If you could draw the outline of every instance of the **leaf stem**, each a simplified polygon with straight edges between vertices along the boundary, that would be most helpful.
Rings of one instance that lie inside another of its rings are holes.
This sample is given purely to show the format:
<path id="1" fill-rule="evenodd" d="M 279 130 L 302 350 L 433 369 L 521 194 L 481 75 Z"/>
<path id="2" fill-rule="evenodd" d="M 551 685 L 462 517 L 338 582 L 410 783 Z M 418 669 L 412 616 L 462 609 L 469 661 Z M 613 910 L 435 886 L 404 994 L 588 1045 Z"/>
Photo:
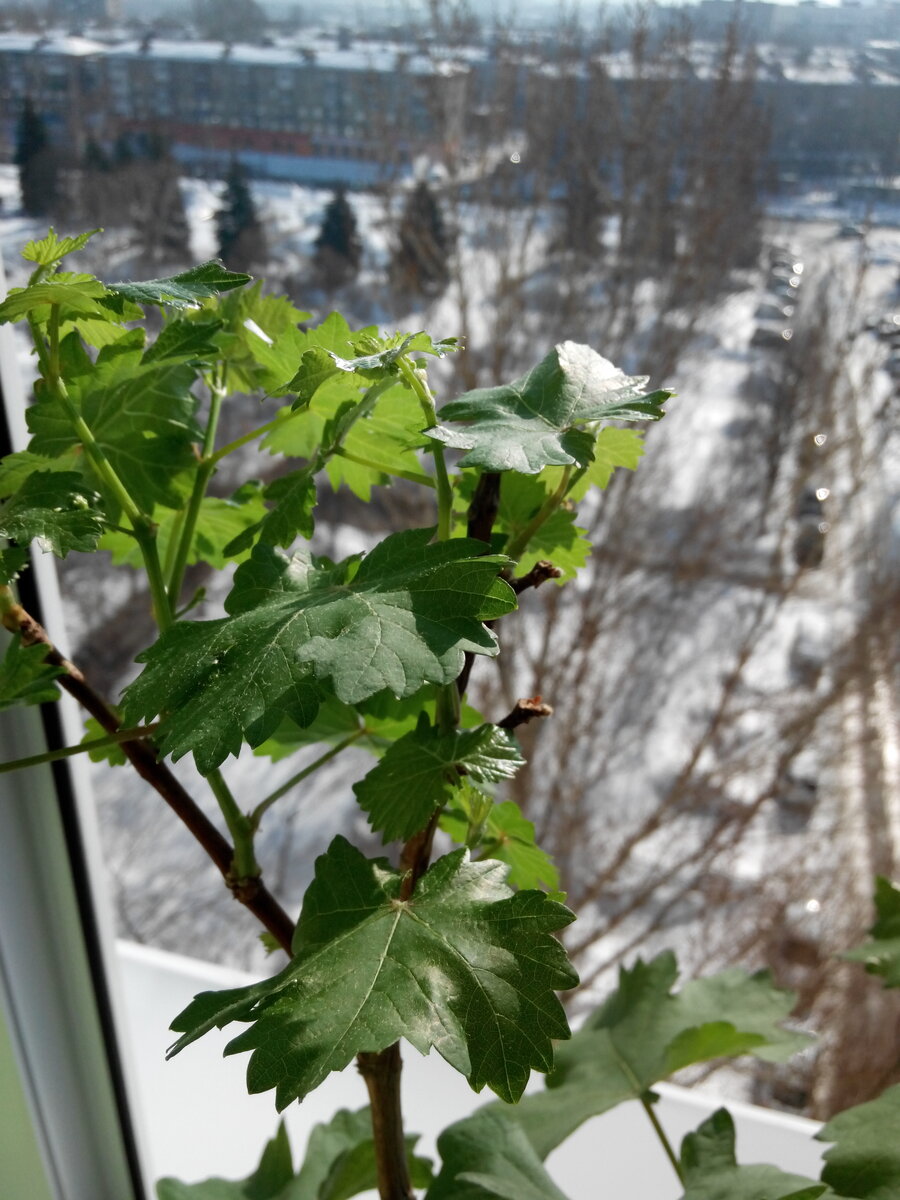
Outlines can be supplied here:
<path id="1" fill-rule="evenodd" d="M 81 754 L 150 736 L 158 728 L 157 723 L 119 731 L 104 737 L 82 742 L 77 745 L 63 748 L 0 764 L 0 774 L 6 773 L 63 759 Z"/>
<path id="2" fill-rule="evenodd" d="M 539 529 L 557 510 L 563 502 L 571 484 L 572 467 L 566 467 L 563 472 L 561 480 L 556 490 L 548 497 L 535 515 L 516 535 L 512 537 L 504 548 L 504 553 L 510 558 L 518 560 L 526 549 L 529 543 Z"/>
<path id="3" fill-rule="evenodd" d="M 439 442 L 432 440 L 431 451 L 435 466 L 435 484 L 438 510 L 436 540 L 441 541 L 449 540 L 452 520 L 452 490 L 446 465 L 443 445 Z M 428 383 L 424 370 L 415 367 L 404 354 L 397 361 L 402 377 L 418 398 L 427 422 L 426 431 L 438 424 L 435 399 Z"/>
<path id="4" fill-rule="evenodd" d="M 254 846 L 254 829 L 251 818 L 241 811 L 220 770 L 217 768 L 209 772 L 206 778 L 216 798 L 233 841 L 234 849 L 232 872 L 237 883 L 256 879 L 260 874 L 260 868 L 256 860 Z"/>
<path id="5" fill-rule="evenodd" d="M 676 1174 L 680 1183 L 684 1185 L 684 1177 L 680 1161 L 654 1110 L 653 1105 L 645 1092 L 639 1099 Z"/>
<path id="6" fill-rule="evenodd" d="M 324 753 L 318 758 L 299 771 L 257 805 L 248 816 L 254 832 L 258 829 L 262 816 L 274 803 L 293 788 L 367 733 L 367 729 L 363 728 L 356 731 Z"/>
<path id="7" fill-rule="evenodd" d="M 368 458 L 340 447 L 336 452 L 339 456 L 372 470 L 397 477 L 419 485 L 431 488 L 435 488 L 435 480 L 424 472 L 420 473 L 400 469 L 380 464 Z"/>
<path id="8" fill-rule="evenodd" d="M 226 395 L 227 365 L 222 365 L 210 380 L 210 413 L 205 432 L 201 460 L 197 468 L 190 498 L 181 524 L 175 556 L 168 575 L 167 594 L 172 608 L 177 607 L 183 584 L 185 572 L 201 507 L 210 480 L 215 471 L 213 453 L 222 404 Z"/>
<path id="9" fill-rule="evenodd" d="M 237 450 L 269 432 L 279 428 L 298 415 L 298 410 L 290 410 L 281 413 L 273 419 L 223 446 L 212 455 L 210 460 L 213 468 L 226 457 Z"/>

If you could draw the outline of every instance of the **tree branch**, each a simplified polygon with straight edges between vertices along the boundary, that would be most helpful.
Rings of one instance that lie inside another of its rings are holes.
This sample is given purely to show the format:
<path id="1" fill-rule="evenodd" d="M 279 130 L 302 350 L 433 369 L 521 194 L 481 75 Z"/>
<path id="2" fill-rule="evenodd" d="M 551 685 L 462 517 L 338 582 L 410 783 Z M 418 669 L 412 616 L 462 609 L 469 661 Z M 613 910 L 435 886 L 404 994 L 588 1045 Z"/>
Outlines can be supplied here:
<path id="1" fill-rule="evenodd" d="M 156 749 L 148 738 L 122 741 L 121 748 L 140 776 L 151 785 L 186 826 L 219 870 L 233 895 L 251 911 L 290 956 L 294 923 L 258 877 L 239 879 L 233 869 L 234 850 L 227 840 L 207 817 L 165 764 L 159 761 Z M 47 650 L 45 660 L 66 672 L 55 681 L 77 700 L 109 734 L 120 732 L 119 719 L 111 707 L 89 684 L 80 670 L 56 649 L 44 628 L 17 603 L 7 601 L 3 606 L 2 623 L 11 632 L 19 636 L 24 645 L 43 645 Z"/>

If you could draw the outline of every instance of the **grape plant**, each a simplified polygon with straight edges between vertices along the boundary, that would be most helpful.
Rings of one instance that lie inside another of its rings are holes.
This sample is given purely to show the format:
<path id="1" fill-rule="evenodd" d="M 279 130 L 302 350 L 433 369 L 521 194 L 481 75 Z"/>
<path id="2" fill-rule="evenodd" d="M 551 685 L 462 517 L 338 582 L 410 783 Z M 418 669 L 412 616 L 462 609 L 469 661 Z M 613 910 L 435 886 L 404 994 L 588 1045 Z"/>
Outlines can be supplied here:
<path id="1" fill-rule="evenodd" d="M 522 697 L 508 713 L 478 713 L 466 700 L 473 663 L 499 655 L 504 626 L 533 587 L 567 585 L 590 549 L 577 509 L 617 471 L 635 469 L 643 442 L 634 424 L 662 419 L 670 393 L 626 375 L 589 346 L 564 341 L 507 385 L 477 389 L 438 406 L 428 365 L 459 350 L 453 337 L 352 328 L 336 313 L 319 322 L 214 260 L 162 280 L 106 282 L 67 267 L 93 234 L 59 238 L 53 231 L 23 248 L 32 276 L 0 303 L 0 322 L 22 322 L 33 340 L 38 376 L 27 415 L 30 444 L 0 461 L 0 615 L 11 636 L 0 669 L 0 705 L 48 703 L 64 688 L 84 706 L 85 741 L 41 758 L 86 752 L 141 775 L 184 823 L 287 965 L 251 986 L 199 994 L 172 1022 L 175 1055 L 213 1028 L 232 1028 L 228 1053 L 248 1053 L 247 1087 L 272 1093 L 279 1112 L 355 1061 L 370 1102 L 315 1129 L 299 1167 L 281 1125 L 249 1180 L 158 1181 L 159 1200 L 338 1200 L 375 1187 L 383 1200 L 560 1200 L 543 1160 L 582 1123 L 628 1100 L 640 1101 L 688 1200 L 801 1200 L 900 1196 L 900 1087 L 834 1119 L 819 1135 L 831 1144 L 820 1181 L 737 1161 L 733 1120 L 722 1108 L 675 1148 L 655 1112 L 653 1086 L 687 1066 L 738 1054 L 785 1060 L 808 1040 L 785 1025 L 793 1000 L 766 975 L 732 969 L 681 984 L 671 952 L 622 968 L 618 987 L 573 1035 L 558 995 L 579 981 L 558 934 L 575 919 L 531 825 L 501 787 L 524 763 L 515 730 L 552 713 L 541 697 Z M 65 556 L 106 551 L 120 570 L 143 570 L 156 626 L 155 640 L 138 655 L 139 672 L 120 697 L 103 697 L 91 683 L 90 663 L 71 663 L 17 597 L 16 582 L 36 550 Z M 339 834 L 323 849 L 297 915 L 267 888 L 256 838 L 272 806 L 290 804 L 315 768 L 353 745 L 370 751 L 373 765 L 352 787 L 356 801 L 386 850 L 371 858 Z M 477 1091 L 487 1088 L 498 1098 L 442 1132 L 437 1164 L 420 1157 L 402 1119 L 401 1044 L 422 1055 L 434 1050 Z M 322 488 L 347 489 L 362 503 L 391 482 L 417 493 L 421 525 L 395 529 L 364 552 L 334 562 L 310 549 Z M 250 803 L 231 789 L 226 763 L 246 748 L 279 759 L 315 744 L 324 752 L 275 791 Z M 882 880 L 873 940 L 856 953 L 891 986 L 900 985 L 900 892 Z M 224 494 L 216 476 L 225 458 L 240 467 L 251 444 L 281 457 L 279 473 Z M 209 613 L 186 584 L 188 566 L 200 562 L 227 575 L 224 611 Z M 261 416 L 228 442 L 220 436 L 221 414 L 237 394 L 258 396 Z M 167 764 L 190 756 L 196 769 L 191 791 Z M 197 800 L 208 791 L 221 817 L 213 822 Z M 522 1096 L 533 1071 L 545 1075 L 545 1088 Z"/>

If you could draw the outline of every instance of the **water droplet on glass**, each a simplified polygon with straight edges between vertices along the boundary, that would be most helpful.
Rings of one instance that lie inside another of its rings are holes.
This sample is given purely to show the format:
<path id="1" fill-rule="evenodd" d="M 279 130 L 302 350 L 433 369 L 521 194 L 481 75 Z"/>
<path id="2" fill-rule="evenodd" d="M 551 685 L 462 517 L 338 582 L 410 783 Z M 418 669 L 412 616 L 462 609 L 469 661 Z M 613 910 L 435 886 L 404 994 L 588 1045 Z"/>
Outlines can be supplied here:
<path id="1" fill-rule="evenodd" d="M 520 163 L 521 157 L 520 153 L 517 151 L 510 154 L 510 162 L 514 164 Z"/>
<path id="2" fill-rule="evenodd" d="M 806 903 L 805 907 L 807 912 L 816 913 L 820 911 L 821 907 L 820 902 L 814 898 L 810 898 Z"/>
<path id="3" fill-rule="evenodd" d="M 830 489 L 824 487 L 816 490 L 816 497 L 820 502 L 825 500 L 829 497 L 830 493 Z"/>
<path id="4" fill-rule="evenodd" d="M 818 446 L 822 446 L 826 443 L 827 439 L 827 434 L 819 433 L 814 436 L 814 443 Z"/>

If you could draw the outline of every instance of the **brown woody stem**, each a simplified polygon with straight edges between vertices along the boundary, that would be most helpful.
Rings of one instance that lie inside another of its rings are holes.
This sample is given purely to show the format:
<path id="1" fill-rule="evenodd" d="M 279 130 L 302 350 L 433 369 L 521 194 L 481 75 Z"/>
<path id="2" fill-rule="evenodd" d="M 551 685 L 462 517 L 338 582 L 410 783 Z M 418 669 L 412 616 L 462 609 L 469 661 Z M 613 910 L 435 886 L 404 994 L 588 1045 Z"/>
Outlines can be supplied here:
<path id="1" fill-rule="evenodd" d="M 218 869 L 235 897 L 251 911 L 290 956 L 294 923 L 259 878 L 237 878 L 233 869 L 234 850 L 227 840 L 207 817 L 169 769 L 158 760 L 156 749 L 148 738 L 121 742 L 122 750 L 140 776 L 152 786 L 187 827 Z M 65 671 L 56 681 L 84 707 L 109 734 L 121 731 L 118 716 L 101 696 L 95 692 L 79 669 L 57 651 L 43 627 L 18 604 L 6 597 L 2 607 L 2 623 L 9 630 L 19 636 L 25 645 L 43 645 L 47 648 L 46 661 Z"/>

